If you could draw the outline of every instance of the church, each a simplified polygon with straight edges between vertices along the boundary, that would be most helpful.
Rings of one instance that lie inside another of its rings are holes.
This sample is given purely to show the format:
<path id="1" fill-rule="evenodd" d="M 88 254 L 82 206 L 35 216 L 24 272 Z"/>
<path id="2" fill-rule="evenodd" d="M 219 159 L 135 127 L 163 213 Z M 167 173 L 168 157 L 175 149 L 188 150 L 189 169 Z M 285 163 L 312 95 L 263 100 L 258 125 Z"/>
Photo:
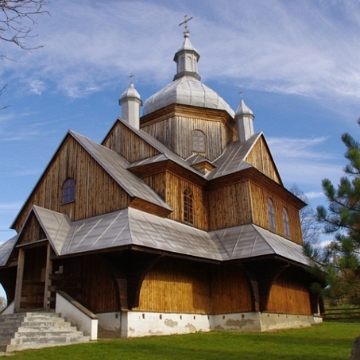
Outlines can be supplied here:
<path id="1" fill-rule="evenodd" d="M 8 306 L 3 313 L 27 311 L 59 311 L 59 303 L 66 314 L 67 303 L 74 304 L 98 320 L 98 326 L 124 337 L 173 334 L 215 330 L 262 331 L 311 325 L 321 320 L 321 298 L 310 291 L 310 285 L 314 280 L 309 272 L 309 260 L 303 253 L 299 212 L 306 204 L 285 188 L 263 133 L 254 131 L 254 114 L 241 97 L 237 110 L 233 110 L 222 97 L 202 82 L 198 71 L 199 53 L 190 41 L 189 32 L 186 25 L 183 43 L 175 54 L 176 72 L 172 82 L 143 102 L 132 81 L 120 97 L 121 113 L 100 144 L 73 131 L 67 133 L 11 225 L 18 234 L 0 246 L 0 281 L 7 295 Z"/>

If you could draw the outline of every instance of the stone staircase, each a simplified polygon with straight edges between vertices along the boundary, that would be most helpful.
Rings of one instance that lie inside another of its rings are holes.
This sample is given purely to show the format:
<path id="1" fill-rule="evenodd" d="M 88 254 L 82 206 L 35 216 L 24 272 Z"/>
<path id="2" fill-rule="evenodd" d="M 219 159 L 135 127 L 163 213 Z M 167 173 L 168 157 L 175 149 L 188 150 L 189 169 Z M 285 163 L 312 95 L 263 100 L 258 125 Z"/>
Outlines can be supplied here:
<path id="1" fill-rule="evenodd" d="M 78 330 L 58 314 L 50 312 L 26 312 L 6 315 L 0 315 L 0 351 L 8 353 L 8 352 L 19 351 L 27 349 L 33 349 L 87 342 L 89 341 L 89 336 L 85 336 L 82 332 Z"/>

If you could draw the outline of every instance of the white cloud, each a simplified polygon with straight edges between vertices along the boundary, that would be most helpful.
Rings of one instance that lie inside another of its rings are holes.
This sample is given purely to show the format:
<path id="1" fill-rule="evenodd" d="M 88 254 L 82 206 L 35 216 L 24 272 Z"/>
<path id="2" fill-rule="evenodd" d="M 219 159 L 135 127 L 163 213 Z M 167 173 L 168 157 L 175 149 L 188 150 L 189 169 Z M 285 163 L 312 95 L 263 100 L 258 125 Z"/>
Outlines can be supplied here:
<path id="1" fill-rule="evenodd" d="M 17 70 L 12 76 L 27 77 L 29 70 L 42 81 L 32 91 L 43 91 L 46 82 L 55 82 L 56 87 L 71 97 L 82 97 L 107 85 L 117 83 L 132 71 L 141 82 L 155 81 L 162 85 L 175 73 L 175 65 L 169 59 L 181 44 L 181 31 L 177 26 L 183 17 L 185 11 L 195 17 L 190 24 L 192 41 L 202 55 L 199 66 L 199 70 L 204 79 L 226 78 L 241 81 L 244 87 L 284 93 L 299 94 L 310 96 L 344 96 L 358 99 L 360 95 L 360 69 L 358 65 L 360 50 L 358 43 L 360 4 L 356 2 L 319 1 L 293 2 L 282 0 L 255 1 L 245 0 L 235 2 L 231 0 L 199 2 L 195 5 L 186 0 L 179 5 L 163 1 L 107 1 L 100 3 L 82 0 L 77 2 L 66 0 L 50 4 L 51 17 L 42 17 L 37 28 L 39 35 L 35 40 L 45 45 L 42 49 L 16 57 L 17 62 L 6 62 L 3 71 Z"/>

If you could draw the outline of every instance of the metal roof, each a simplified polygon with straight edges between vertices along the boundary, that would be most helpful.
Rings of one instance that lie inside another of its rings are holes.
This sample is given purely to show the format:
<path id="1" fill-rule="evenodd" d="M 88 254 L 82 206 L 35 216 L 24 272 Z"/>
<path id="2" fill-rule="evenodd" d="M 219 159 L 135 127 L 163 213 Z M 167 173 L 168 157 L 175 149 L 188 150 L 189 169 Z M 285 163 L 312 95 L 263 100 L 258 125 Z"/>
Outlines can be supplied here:
<path id="1" fill-rule="evenodd" d="M 185 255 L 209 260 L 222 261 L 248 259 L 261 256 L 274 255 L 305 265 L 309 265 L 309 260 L 303 253 L 302 246 L 264 229 L 252 224 L 239 226 L 208 232 L 169 219 L 156 216 L 136 209 L 130 208 L 99 216 L 70 223 L 68 216 L 35 206 L 33 210 L 54 249 L 59 256 L 63 255 L 78 254 L 87 252 L 117 248 L 132 245 L 171 253 L 179 255 Z M 16 243 L 17 237 L 11 239 L 0 247 L 0 267 L 5 265 Z"/>
<path id="2" fill-rule="evenodd" d="M 93 141 L 83 136 L 72 131 L 68 132 L 73 136 L 106 171 L 130 196 L 140 198 L 169 210 L 173 209 L 162 200 L 158 194 L 153 190 L 141 179 L 127 170 L 130 164 L 118 154 L 112 150 Z"/>
<path id="3" fill-rule="evenodd" d="M 146 100 L 144 106 L 144 115 L 148 114 L 172 104 L 181 104 L 213 109 L 224 110 L 232 117 L 234 117 L 234 112 L 224 99 L 221 97 L 213 90 L 192 76 L 184 76 L 169 84 Z"/>

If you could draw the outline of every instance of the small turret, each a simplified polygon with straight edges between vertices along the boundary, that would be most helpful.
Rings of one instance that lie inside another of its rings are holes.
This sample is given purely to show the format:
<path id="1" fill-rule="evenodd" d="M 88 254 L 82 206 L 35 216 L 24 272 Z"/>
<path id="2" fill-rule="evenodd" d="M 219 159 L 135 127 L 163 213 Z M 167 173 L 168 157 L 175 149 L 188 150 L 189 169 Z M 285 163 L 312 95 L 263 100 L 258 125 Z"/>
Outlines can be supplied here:
<path id="1" fill-rule="evenodd" d="M 121 118 L 128 122 L 133 128 L 138 129 L 140 128 L 140 108 L 142 105 L 142 101 L 139 94 L 135 88 L 132 80 L 129 86 L 123 93 L 120 98 L 119 103 L 122 109 L 121 114 Z"/>
<path id="2" fill-rule="evenodd" d="M 243 143 L 244 142 L 250 138 L 254 133 L 254 129 L 253 124 L 254 117 L 253 113 L 250 108 L 246 105 L 242 98 L 241 97 L 240 103 L 237 110 L 235 114 L 235 120 L 237 124 L 239 142 Z"/>

